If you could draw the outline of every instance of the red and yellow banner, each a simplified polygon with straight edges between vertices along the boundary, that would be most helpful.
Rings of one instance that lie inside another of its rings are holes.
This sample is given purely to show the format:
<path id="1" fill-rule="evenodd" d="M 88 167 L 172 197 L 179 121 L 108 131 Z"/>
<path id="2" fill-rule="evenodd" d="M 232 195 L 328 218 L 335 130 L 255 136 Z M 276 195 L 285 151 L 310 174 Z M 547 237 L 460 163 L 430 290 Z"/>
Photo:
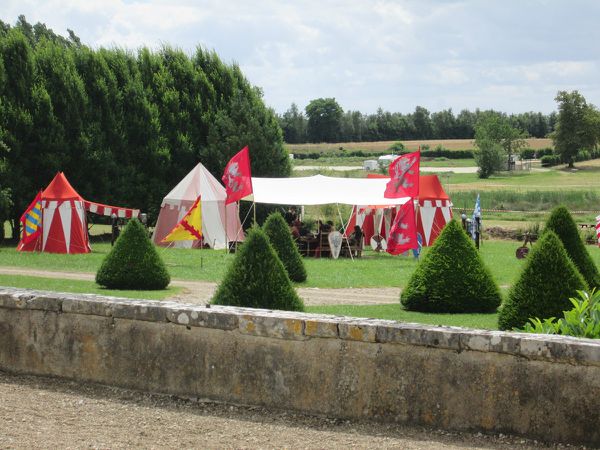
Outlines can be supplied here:
<path id="1" fill-rule="evenodd" d="M 42 226 L 42 215 L 41 190 L 23 214 L 20 219 L 23 231 L 21 243 L 26 244 L 36 239 L 41 234 Z"/>
<path id="2" fill-rule="evenodd" d="M 202 218 L 200 197 L 198 197 L 188 212 L 182 219 L 169 233 L 162 241 L 163 242 L 194 240 L 198 240 L 202 239 Z"/>

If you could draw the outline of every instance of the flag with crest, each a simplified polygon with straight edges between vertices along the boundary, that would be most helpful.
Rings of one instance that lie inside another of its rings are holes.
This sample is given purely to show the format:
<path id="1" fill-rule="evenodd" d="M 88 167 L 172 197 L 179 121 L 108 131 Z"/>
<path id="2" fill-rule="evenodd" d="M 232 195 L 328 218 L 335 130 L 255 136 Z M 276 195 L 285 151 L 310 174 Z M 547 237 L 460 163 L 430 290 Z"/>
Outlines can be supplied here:
<path id="1" fill-rule="evenodd" d="M 198 197 L 190 209 L 181 220 L 169 233 L 162 241 L 163 242 L 198 240 L 202 240 L 202 217 L 200 196 Z"/>
<path id="2" fill-rule="evenodd" d="M 384 196 L 386 198 L 391 198 L 410 197 L 417 198 L 419 193 L 419 180 L 420 158 L 420 151 L 415 152 L 402 155 L 397 158 L 391 163 L 389 168 L 390 180 L 387 184 Z"/>
<path id="3" fill-rule="evenodd" d="M 20 218 L 23 230 L 21 242 L 23 244 L 27 244 L 37 239 L 41 232 L 42 228 L 42 202 L 41 198 L 42 192 L 40 191 Z"/>
<path id="4" fill-rule="evenodd" d="M 390 230 L 389 237 L 387 243 L 387 252 L 393 255 L 397 255 L 411 249 L 417 249 L 419 246 L 417 238 L 414 204 L 412 199 L 401 206 L 396 215 Z"/>
<path id="5" fill-rule="evenodd" d="M 250 166 L 249 150 L 247 146 L 231 158 L 225 169 L 222 179 L 226 189 L 227 198 L 226 205 L 237 201 L 249 195 L 253 192 Z"/>

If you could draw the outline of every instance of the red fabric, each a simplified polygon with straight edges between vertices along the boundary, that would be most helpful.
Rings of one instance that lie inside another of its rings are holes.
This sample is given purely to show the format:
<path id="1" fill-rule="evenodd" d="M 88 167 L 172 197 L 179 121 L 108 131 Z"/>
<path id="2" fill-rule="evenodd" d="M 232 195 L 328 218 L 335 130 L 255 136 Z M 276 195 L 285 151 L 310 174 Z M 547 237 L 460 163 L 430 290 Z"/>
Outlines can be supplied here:
<path id="1" fill-rule="evenodd" d="M 96 214 L 110 217 L 113 213 L 119 218 L 125 218 L 130 219 L 139 216 L 140 210 L 136 209 L 117 207 L 84 200 L 84 206 L 86 211 Z"/>
<path id="2" fill-rule="evenodd" d="M 390 178 L 390 182 L 387 183 L 384 198 L 392 198 L 409 197 L 418 198 L 419 194 L 419 178 L 420 152 L 413 152 L 398 157 L 391 163 L 389 168 Z"/>
<path id="3" fill-rule="evenodd" d="M 410 201 L 400 207 L 395 217 L 390 230 L 390 235 L 387 241 L 387 252 L 393 255 L 397 255 L 403 253 L 408 250 L 418 248 L 415 219 L 414 202 Z"/>
<path id="4" fill-rule="evenodd" d="M 250 165 L 249 152 L 247 145 L 239 152 L 233 156 L 225 168 L 224 174 L 222 180 L 225 186 L 227 196 L 226 205 L 237 201 L 249 195 L 253 192 L 252 186 Z"/>
<path id="5" fill-rule="evenodd" d="M 87 227 L 84 215 L 84 222 L 81 221 L 77 212 L 77 208 L 83 208 L 82 204 L 76 201 L 70 200 L 63 202 L 58 202 L 51 223 L 43 225 L 49 227 L 48 237 L 43 245 L 41 250 L 45 252 L 65 254 L 64 253 L 74 254 L 87 253 L 91 251 L 88 238 Z M 69 228 L 64 226 L 60 212 L 60 208 L 71 208 L 70 233 L 68 237 L 65 231 Z"/>
<path id="6" fill-rule="evenodd" d="M 66 178 L 63 172 L 59 172 L 54 178 L 48 186 L 42 193 L 42 198 L 45 200 L 67 200 L 71 199 L 76 200 L 83 200 L 81 196 L 74 189 Z"/>

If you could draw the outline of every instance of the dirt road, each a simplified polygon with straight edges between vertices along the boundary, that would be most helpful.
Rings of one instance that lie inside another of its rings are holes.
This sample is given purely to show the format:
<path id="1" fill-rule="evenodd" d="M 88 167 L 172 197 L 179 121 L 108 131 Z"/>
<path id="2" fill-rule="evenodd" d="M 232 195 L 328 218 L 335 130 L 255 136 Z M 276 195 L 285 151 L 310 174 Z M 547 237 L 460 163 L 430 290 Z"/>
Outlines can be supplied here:
<path id="1" fill-rule="evenodd" d="M 333 305 L 337 304 L 356 305 L 382 304 L 399 303 L 400 288 L 360 288 L 338 289 L 299 288 L 298 292 L 307 306 L 320 305 Z M 184 288 L 180 293 L 169 299 L 175 301 L 194 304 L 204 304 L 209 301 L 216 288 L 216 283 L 173 279 L 172 285 Z M 94 281 L 94 274 L 88 273 L 49 271 L 15 267 L 0 267 L 0 274 L 15 275 L 26 275 L 49 278 L 58 278 Z"/>
<path id="2" fill-rule="evenodd" d="M 256 407 L 235 406 L 142 393 L 123 389 L 47 378 L 7 374 L 0 371 L 0 448 L 176 448 L 400 448 L 404 449 L 513 448 L 535 448 L 538 442 L 501 435 L 487 435 L 449 432 L 388 424 L 369 423 L 331 419 Z"/>

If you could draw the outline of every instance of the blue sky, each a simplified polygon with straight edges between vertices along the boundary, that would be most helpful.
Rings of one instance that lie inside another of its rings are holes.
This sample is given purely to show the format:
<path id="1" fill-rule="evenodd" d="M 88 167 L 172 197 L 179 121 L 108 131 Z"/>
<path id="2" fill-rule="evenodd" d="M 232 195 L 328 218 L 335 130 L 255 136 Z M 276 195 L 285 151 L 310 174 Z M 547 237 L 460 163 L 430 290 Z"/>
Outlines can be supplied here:
<path id="1" fill-rule="evenodd" d="M 265 102 L 281 114 L 294 102 L 302 109 L 313 98 L 334 96 L 344 109 L 372 113 L 379 107 L 389 111 L 412 112 L 417 104 L 435 112 L 450 107 L 456 112 L 462 109 L 489 108 L 508 112 L 541 111 L 547 113 L 556 109 L 554 98 L 558 90 L 579 90 L 590 103 L 600 106 L 600 1 L 570 0 L 435 1 L 431 0 L 401 1 L 241 1 L 233 0 L 179 1 L 157 0 L 3 0 L 0 6 L 0 19 L 13 24 L 19 14 L 24 14 L 30 23 L 43 22 L 59 34 L 66 35 L 67 28 L 73 29 L 83 42 L 93 47 L 119 46 L 134 49 L 143 46 L 157 48 L 164 43 L 192 52 L 199 45 L 215 49 L 224 61 L 238 63 L 250 81 L 263 89 Z"/>

